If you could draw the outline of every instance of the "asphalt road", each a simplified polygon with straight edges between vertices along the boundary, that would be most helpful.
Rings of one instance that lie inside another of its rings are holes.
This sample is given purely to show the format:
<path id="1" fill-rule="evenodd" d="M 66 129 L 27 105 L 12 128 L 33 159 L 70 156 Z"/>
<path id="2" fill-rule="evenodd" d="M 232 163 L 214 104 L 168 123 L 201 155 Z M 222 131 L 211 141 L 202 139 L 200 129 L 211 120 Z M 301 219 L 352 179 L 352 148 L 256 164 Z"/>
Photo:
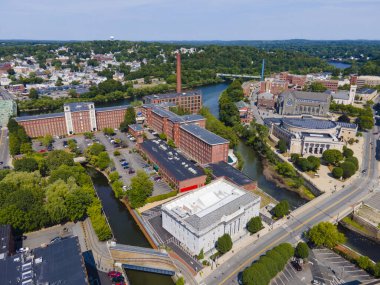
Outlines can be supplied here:
<path id="1" fill-rule="evenodd" d="M 284 225 L 271 231 L 255 243 L 238 252 L 226 262 L 221 265 L 210 275 L 204 281 L 205 284 L 238 284 L 237 275 L 261 255 L 278 244 L 285 242 L 295 243 L 301 238 L 303 233 L 319 222 L 336 219 L 342 217 L 342 213 L 369 194 L 369 190 L 377 187 L 378 181 L 377 161 L 375 159 L 375 139 L 373 132 L 379 132 L 379 127 L 375 126 L 373 131 L 365 134 L 365 149 L 367 150 L 364 154 L 362 169 L 367 169 L 367 171 L 343 189 L 337 191 L 315 205 L 310 206 L 304 205 L 305 209 L 296 216 L 287 221 Z"/>
<path id="2" fill-rule="evenodd" d="M 8 134 L 8 130 L 7 128 L 3 128 L 1 129 L 0 138 L 0 161 L 4 164 L 0 165 L 0 169 L 1 168 L 9 164 L 9 153 Z"/>

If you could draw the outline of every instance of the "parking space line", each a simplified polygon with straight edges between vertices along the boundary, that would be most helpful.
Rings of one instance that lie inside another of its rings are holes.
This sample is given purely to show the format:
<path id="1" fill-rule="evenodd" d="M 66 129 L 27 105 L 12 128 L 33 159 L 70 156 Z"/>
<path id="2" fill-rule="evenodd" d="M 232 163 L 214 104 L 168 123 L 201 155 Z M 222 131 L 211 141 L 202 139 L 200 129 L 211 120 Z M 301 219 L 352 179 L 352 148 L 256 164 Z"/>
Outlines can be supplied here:
<path id="1" fill-rule="evenodd" d="M 291 273 L 289 273 L 289 269 L 288 271 L 287 267 L 285 267 L 285 271 L 290 275 L 291 278 L 295 278 L 294 277 Z"/>
<path id="2" fill-rule="evenodd" d="M 283 270 L 282 274 L 289 283 L 289 280 Z"/>

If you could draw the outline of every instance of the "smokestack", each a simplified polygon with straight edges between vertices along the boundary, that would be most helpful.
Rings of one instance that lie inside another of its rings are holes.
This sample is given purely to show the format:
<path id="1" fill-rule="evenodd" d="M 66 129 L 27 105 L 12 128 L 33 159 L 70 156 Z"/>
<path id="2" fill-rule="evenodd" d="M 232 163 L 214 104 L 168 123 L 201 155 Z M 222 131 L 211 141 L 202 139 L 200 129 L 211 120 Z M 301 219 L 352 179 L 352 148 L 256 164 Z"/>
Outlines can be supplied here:
<path id="1" fill-rule="evenodd" d="M 182 89 L 181 74 L 181 61 L 180 52 L 178 52 L 176 56 L 177 62 L 176 72 L 177 80 L 176 89 L 177 93 L 181 93 Z"/>

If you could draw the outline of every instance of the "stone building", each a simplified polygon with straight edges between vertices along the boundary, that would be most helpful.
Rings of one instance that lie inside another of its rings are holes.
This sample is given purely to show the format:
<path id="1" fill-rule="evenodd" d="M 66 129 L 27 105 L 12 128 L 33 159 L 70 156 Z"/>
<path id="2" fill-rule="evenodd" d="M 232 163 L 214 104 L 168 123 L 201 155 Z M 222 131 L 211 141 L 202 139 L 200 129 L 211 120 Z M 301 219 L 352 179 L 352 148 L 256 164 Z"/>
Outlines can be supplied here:
<path id="1" fill-rule="evenodd" d="M 328 149 L 337 149 L 342 151 L 344 145 L 352 138 L 356 138 L 357 129 L 357 125 L 349 123 L 337 122 L 319 119 L 301 118 L 268 118 L 263 121 L 269 128 L 270 138 L 276 142 L 281 139 L 285 141 L 290 153 L 298 153 L 302 155 L 309 156 L 307 155 L 321 156 L 324 151 Z"/>
<path id="2" fill-rule="evenodd" d="M 224 179 L 217 179 L 211 183 L 197 190 L 190 192 L 167 203 L 162 206 L 162 227 L 177 239 L 185 247 L 194 255 L 198 254 L 203 249 L 205 253 L 213 249 L 219 237 L 225 234 L 229 234 L 234 241 L 247 234 L 246 225 L 251 218 L 259 215 L 260 205 L 260 197 L 251 192 L 247 191 Z"/>
<path id="3" fill-rule="evenodd" d="M 277 109 L 279 114 L 284 115 L 301 115 L 305 114 L 317 116 L 326 116 L 329 111 L 330 103 L 331 99 L 331 95 L 326 93 L 313 92 L 309 92 L 290 90 L 292 91 L 286 91 L 280 94 L 278 98 L 278 104 Z"/>

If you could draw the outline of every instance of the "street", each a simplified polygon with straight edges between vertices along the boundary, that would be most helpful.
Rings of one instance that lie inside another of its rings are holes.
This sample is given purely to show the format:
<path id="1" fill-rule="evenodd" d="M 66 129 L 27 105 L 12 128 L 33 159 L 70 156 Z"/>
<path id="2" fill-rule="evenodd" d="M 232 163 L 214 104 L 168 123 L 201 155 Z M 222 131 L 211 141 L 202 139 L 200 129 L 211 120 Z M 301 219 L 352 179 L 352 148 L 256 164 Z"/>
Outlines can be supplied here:
<path id="1" fill-rule="evenodd" d="M 0 140 L 0 162 L 2 162 L 2 165 L 0 165 L 0 169 L 1 168 L 5 166 L 9 166 L 9 148 L 8 139 L 9 141 L 8 134 L 8 130 L 7 128 L 3 128 L 1 129 Z"/>
<path id="2" fill-rule="evenodd" d="M 237 275 L 261 255 L 276 245 L 285 242 L 295 243 L 302 237 L 303 233 L 319 222 L 328 220 L 333 221 L 343 217 L 343 212 L 350 208 L 357 202 L 362 200 L 369 194 L 369 190 L 376 186 L 378 182 L 378 175 L 377 162 L 375 159 L 374 147 L 373 143 L 376 139 L 372 132 L 364 133 L 365 139 L 365 147 L 368 151 L 364 153 L 363 162 L 364 160 L 363 169 L 368 169 L 368 171 L 345 188 L 332 194 L 328 197 L 326 197 L 317 204 L 311 206 L 307 204 L 302 207 L 304 208 L 298 210 L 296 214 L 282 226 L 273 230 L 257 241 L 256 244 L 252 244 L 237 253 L 211 273 L 208 277 L 204 279 L 204 284 L 238 284 Z M 377 132 L 379 128 L 375 125 L 374 129 Z"/>

